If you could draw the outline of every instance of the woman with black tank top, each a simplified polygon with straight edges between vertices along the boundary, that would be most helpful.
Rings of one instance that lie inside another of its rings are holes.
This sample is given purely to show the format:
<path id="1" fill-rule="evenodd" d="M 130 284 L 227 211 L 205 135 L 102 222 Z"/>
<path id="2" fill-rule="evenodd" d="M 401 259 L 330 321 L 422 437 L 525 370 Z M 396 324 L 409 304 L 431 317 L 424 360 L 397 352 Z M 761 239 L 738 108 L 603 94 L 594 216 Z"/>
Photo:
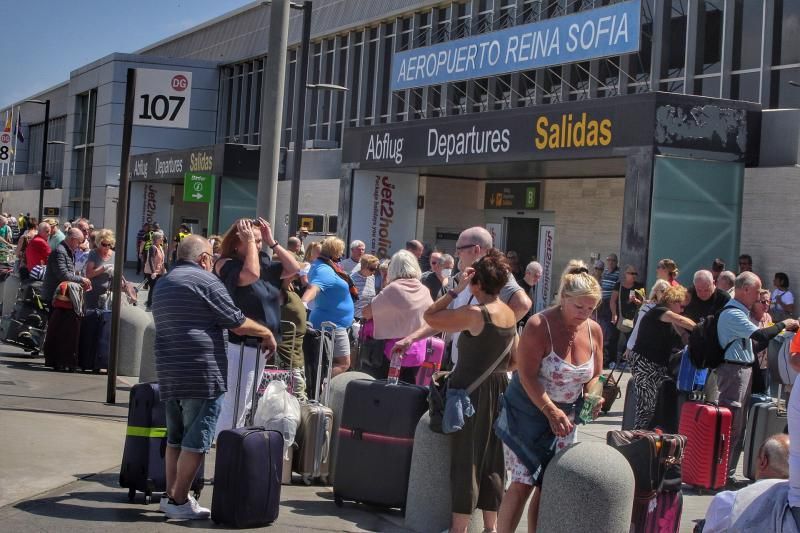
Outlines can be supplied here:
<path id="1" fill-rule="evenodd" d="M 274 239 L 270 225 L 262 217 L 254 221 L 240 218 L 226 233 L 221 244 L 220 257 L 214 264 L 213 271 L 225 285 L 234 302 L 242 311 L 245 316 L 267 327 L 276 336 L 276 341 L 280 343 L 280 333 L 281 277 L 299 271 L 299 266 L 293 254 L 284 248 Z M 263 368 L 267 354 L 260 354 L 259 342 L 247 342 L 244 351 L 244 360 L 240 362 L 241 344 L 246 339 L 228 331 L 228 359 L 227 380 L 228 392 L 225 396 L 216 430 L 218 435 L 222 430 L 243 425 L 246 414 L 250 408 L 250 393 L 254 379 L 260 379 L 262 372 L 255 372 L 257 358 L 259 358 L 258 368 Z M 242 368 L 242 382 L 239 392 L 239 410 L 234 415 L 235 393 L 234 388 L 237 381 L 240 364 Z M 272 250 L 276 260 L 272 260 L 261 250 L 264 243 Z"/>
<path id="2" fill-rule="evenodd" d="M 498 298 L 500 290 L 508 280 L 509 266 L 501 252 L 493 248 L 470 268 L 466 269 L 457 287 L 439 298 L 424 314 L 424 320 L 438 331 L 461 332 L 458 342 L 459 361 L 449 380 L 450 389 L 466 389 L 489 371 L 487 376 L 468 397 L 475 411 L 474 415 L 466 419 L 463 428 L 451 435 L 451 475 L 452 513 L 451 532 L 466 532 L 473 512 L 477 507 L 483 511 L 484 531 L 496 531 L 497 514 L 504 491 L 505 477 L 502 444 L 493 430 L 500 399 L 508 384 L 507 371 L 512 366 L 514 345 L 516 337 L 516 319 L 513 311 Z M 477 305 L 467 305 L 449 311 L 448 306 L 460 292 L 467 289 L 471 290 Z"/>

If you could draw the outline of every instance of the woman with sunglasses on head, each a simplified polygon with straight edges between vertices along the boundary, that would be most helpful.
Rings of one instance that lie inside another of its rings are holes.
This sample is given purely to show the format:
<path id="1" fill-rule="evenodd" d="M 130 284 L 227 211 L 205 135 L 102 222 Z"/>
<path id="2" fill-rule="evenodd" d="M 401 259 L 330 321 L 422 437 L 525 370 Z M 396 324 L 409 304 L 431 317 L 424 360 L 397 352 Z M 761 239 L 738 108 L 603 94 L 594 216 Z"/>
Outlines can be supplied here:
<path id="1" fill-rule="evenodd" d="M 682 316 L 687 298 L 687 290 L 679 285 L 667 289 L 654 306 L 641 317 L 635 344 L 629 355 L 629 359 L 632 369 L 632 377 L 635 381 L 637 394 L 636 412 L 634 429 L 650 429 L 655 410 L 658 392 L 663 382 L 669 378 L 668 364 L 672 353 L 686 344 L 682 337 L 693 329 L 696 323 L 687 317 Z"/>
<path id="2" fill-rule="evenodd" d="M 213 265 L 213 271 L 225 285 L 234 303 L 246 317 L 268 328 L 280 344 L 281 296 L 282 278 L 298 272 L 300 268 L 294 255 L 278 243 L 274 238 L 270 224 L 261 217 L 256 220 L 244 219 L 237 220 L 224 235 L 220 249 L 220 256 Z M 267 354 L 262 354 L 257 343 L 228 331 L 228 358 L 227 381 L 230 388 L 224 399 L 216 429 L 217 435 L 223 430 L 244 425 L 245 417 L 251 406 L 250 390 L 255 379 L 261 380 Z M 236 394 L 232 388 L 237 381 L 240 365 L 243 376 L 238 394 L 238 412 L 234 413 Z M 264 245 L 273 250 L 271 259 L 263 249 Z M 239 360 L 243 352 L 244 358 Z"/>
<path id="3" fill-rule="evenodd" d="M 674 287 L 680 285 L 677 279 L 679 272 L 677 263 L 671 259 L 666 258 L 659 261 L 656 268 L 656 275 L 657 279 L 662 279 L 670 283 L 670 285 Z"/>

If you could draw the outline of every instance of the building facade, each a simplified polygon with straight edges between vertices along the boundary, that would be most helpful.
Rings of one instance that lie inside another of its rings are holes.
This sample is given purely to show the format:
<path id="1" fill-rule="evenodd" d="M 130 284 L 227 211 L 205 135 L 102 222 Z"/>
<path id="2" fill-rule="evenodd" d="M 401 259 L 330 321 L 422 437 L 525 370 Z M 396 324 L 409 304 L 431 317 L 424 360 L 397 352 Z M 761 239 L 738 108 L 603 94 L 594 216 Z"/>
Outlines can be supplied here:
<path id="1" fill-rule="evenodd" d="M 422 238 L 447 250 L 455 233 L 469 225 L 490 225 L 504 247 L 524 247 L 524 259 L 540 255 L 541 227 L 555 227 L 555 270 L 568 259 L 622 250 L 625 259 L 647 268 L 649 254 L 675 255 L 689 268 L 709 262 L 717 252 L 731 263 L 740 247 L 773 269 L 791 271 L 788 258 L 765 250 L 761 231 L 751 230 L 751 196 L 762 190 L 760 181 L 796 179 L 798 134 L 784 109 L 800 108 L 800 89 L 788 82 L 800 80 L 800 0 L 640 0 L 639 52 L 391 91 L 391 58 L 402 52 L 621 4 L 613 0 L 479 0 L 455 1 L 389 0 L 314 0 L 308 83 L 342 85 L 349 91 L 305 90 L 306 114 L 300 138 L 304 143 L 300 211 L 321 232 L 340 232 L 345 238 L 360 236 L 351 223 L 355 214 L 370 207 L 359 196 L 356 176 L 370 167 L 358 156 L 342 154 L 342 143 L 378 127 L 391 131 L 408 123 L 449 125 L 473 117 L 480 123 L 499 113 L 501 123 L 558 111 L 580 110 L 602 100 L 622 114 L 642 95 L 660 92 L 709 98 L 691 101 L 688 110 L 709 105 L 731 110 L 763 109 L 764 120 L 752 117 L 747 144 L 734 159 L 689 145 L 683 153 L 659 153 L 659 143 L 649 135 L 637 145 L 654 147 L 640 171 L 648 173 L 653 184 L 657 166 L 679 175 L 682 158 L 736 166 L 719 178 L 735 197 L 710 201 L 726 207 L 738 221 L 726 247 L 705 249 L 700 244 L 689 251 L 652 249 L 649 240 L 629 247 L 626 227 L 656 226 L 651 213 L 624 218 L 636 196 L 630 175 L 632 156 L 619 150 L 584 159 L 565 152 L 550 159 L 525 155 L 495 161 L 439 162 L 372 167 L 374 171 L 399 173 L 404 192 L 406 214 L 399 235 Z M 125 67 L 190 69 L 201 83 L 193 89 L 191 131 L 179 133 L 134 127 L 132 155 L 228 144 L 256 150 L 261 141 L 261 106 L 270 8 L 256 2 L 131 54 L 115 54 L 74 71 L 66 83 L 33 97 L 52 100 L 50 140 L 66 143 L 49 146 L 46 204 L 59 207 L 63 217 L 85 216 L 112 225 L 118 180 Z M 197 230 L 222 231 L 234 215 L 255 208 L 256 175 L 246 161 L 229 176 L 221 176 L 215 218 L 180 205 L 181 183 L 147 176 L 141 200 L 151 193 L 170 206 L 167 225 L 171 227 L 184 220 L 197 221 Z M 36 211 L 27 203 L 38 183 L 43 106 L 21 103 L 28 143 L 17 151 L 16 174 L 3 179 L 3 210 Z M 291 16 L 282 144 L 287 150 L 284 178 L 289 178 L 296 134 L 293 130 L 301 18 L 295 11 Z M 542 201 L 535 208 L 494 209 L 486 206 L 487 189 L 535 181 Z M 285 236 L 289 182 L 279 183 L 278 234 Z M 780 194 L 770 203 L 797 202 Z M 766 138 L 773 139 L 766 152 L 760 147 Z"/>

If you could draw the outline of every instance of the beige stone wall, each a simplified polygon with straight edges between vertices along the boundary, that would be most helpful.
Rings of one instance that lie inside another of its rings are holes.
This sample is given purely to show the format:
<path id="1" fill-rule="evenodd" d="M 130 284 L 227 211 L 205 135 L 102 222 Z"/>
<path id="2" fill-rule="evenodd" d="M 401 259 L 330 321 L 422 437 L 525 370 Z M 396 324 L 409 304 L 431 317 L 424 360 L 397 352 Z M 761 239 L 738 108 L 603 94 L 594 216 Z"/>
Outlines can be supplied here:
<path id="1" fill-rule="evenodd" d="M 775 272 L 782 271 L 788 274 L 792 291 L 796 296 L 800 295 L 800 245 L 798 245 L 797 230 L 800 226 L 800 168 L 792 167 L 777 167 L 773 168 L 746 168 L 744 182 L 740 247 L 740 253 L 746 253 L 753 256 L 754 270 L 763 280 L 765 288 L 772 289 L 772 280 Z M 737 265 L 730 265 L 735 269 Z"/>
<path id="2" fill-rule="evenodd" d="M 593 178 L 591 179 L 575 179 L 545 180 L 543 193 L 544 209 L 555 213 L 555 256 L 553 273 L 555 278 L 559 276 L 570 259 L 577 258 L 588 262 L 591 253 L 599 253 L 602 259 L 610 252 L 618 253 L 621 240 L 622 220 L 624 197 L 624 178 Z M 557 284 L 559 279 L 554 279 L 552 283 Z"/>
<path id="3" fill-rule="evenodd" d="M 624 197 L 624 178 L 581 179 L 543 180 L 543 211 L 555 214 L 556 235 L 554 272 L 559 274 L 570 259 L 578 258 L 588 261 L 591 252 L 599 253 L 602 257 L 611 252 L 618 252 L 621 238 L 622 217 Z M 486 223 L 486 216 L 482 206 L 484 191 L 483 183 L 478 181 L 427 177 L 421 179 L 421 194 L 425 195 L 425 213 L 420 217 L 422 232 L 420 236 L 425 242 L 436 243 L 436 228 L 451 228 L 457 230 Z"/>
<path id="4" fill-rule="evenodd" d="M 421 192 L 425 197 L 424 217 L 420 217 L 423 242 L 436 243 L 436 231 L 443 228 L 461 230 L 472 226 L 485 224 L 484 212 L 481 208 L 483 200 L 484 188 L 482 182 L 475 180 L 467 180 L 426 177 L 421 179 L 421 185 L 424 184 L 424 193 L 421 186 Z M 447 249 L 453 255 L 455 250 Z"/>

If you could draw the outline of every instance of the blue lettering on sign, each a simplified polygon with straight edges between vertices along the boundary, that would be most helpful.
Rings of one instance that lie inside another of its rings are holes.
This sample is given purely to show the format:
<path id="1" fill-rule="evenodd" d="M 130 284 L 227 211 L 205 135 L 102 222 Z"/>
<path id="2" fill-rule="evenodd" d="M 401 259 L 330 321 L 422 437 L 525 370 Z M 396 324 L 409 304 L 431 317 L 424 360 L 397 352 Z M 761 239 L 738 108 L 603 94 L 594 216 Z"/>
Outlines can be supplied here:
<path id="1" fill-rule="evenodd" d="M 495 32 L 469 37 L 431 46 L 394 53 L 392 68 L 391 91 L 495 75 L 636 52 L 640 45 L 640 18 L 641 0 L 633 0 L 597 9 L 518 26 Z"/>

